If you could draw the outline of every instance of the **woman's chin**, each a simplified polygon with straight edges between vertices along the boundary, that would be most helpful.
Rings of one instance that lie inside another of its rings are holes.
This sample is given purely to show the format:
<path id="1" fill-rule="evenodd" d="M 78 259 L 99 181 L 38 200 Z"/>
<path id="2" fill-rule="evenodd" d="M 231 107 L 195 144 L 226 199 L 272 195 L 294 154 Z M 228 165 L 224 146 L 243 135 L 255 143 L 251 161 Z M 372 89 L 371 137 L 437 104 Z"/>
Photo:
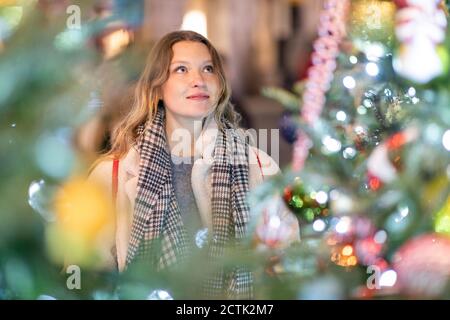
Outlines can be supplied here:
<path id="1" fill-rule="evenodd" d="M 207 108 L 197 108 L 194 110 L 193 110 L 186 115 L 186 116 L 191 118 L 193 119 L 200 120 L 207 116 L 208 115 L 213 111 L 213 108 L 209 107 Z"/>
<path id="2" fill-rule="evenodd" d="M 183 106 L 176 109 L 169 109 L 171 113 L 175 116 L 191 120 L 201 120 L 205 117 L 212 113 L 214 111 L 214 107 L 209 104 L 199 104 L 195 104 L 183 105 Z M 166 109 L 168 109 L 167 106 Z"/>

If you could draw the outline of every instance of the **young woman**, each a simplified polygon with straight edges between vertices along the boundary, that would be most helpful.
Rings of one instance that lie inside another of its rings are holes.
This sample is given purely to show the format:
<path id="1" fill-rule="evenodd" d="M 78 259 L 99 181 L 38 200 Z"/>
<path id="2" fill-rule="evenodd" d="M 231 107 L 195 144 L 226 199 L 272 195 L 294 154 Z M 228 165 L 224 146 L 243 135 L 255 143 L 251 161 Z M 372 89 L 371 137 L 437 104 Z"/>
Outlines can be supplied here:
<path id="1" fill-rule="evenodd" d="M 150 259 L 155 268 L 163 269 L 174 265 L 192 250 L 196 231 L 207 228 L 210 237 L 211 257 L 219 257 L 226 244 L 244 238 L 250 218 L 248 205 L 245 200 L 248 191 L 279 171 L 277 164 L 265 153 L 249 145 L 241 131 L 237 130 L 238 117 L 229 101 L 230 93 L 218 53 L 208 40 L 199 34 L 189 31 L 177 31 L 165 35 L 153 48 L 136 88 L 134 105 L 131 111 L 114 132 L 111 150 L 92 172 L 90 178 L 101 182 L 113 195 L 117 213 L 115 237 L 108 246 L 114 249 L 108 260 L 122 271 L 133 261 L 140 259 Z M 222 274 L 208 284 L 211 297 L 252 298 L 251 274 L 237 269 L 230 275 Z M 298 227 L 296 218 L 283 211 L 279 216 Z"/>

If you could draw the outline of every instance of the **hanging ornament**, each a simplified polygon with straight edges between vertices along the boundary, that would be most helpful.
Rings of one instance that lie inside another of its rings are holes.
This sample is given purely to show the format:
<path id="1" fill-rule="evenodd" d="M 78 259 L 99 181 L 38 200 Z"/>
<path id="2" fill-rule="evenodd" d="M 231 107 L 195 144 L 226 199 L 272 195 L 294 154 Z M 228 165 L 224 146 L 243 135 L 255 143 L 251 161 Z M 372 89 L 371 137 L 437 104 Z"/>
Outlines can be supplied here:
<path id="1" fill-rule="evenodd" d="M 53 222 L 55 219 L 51 206 L 52 198 L 55 192 L 54 187 L 50 187 L 42 178 L 40 181 L 31 181 L 28 191 L 28 202 L 31 207 L 47 222 Z"/>
<path id="2" fill-rule="evenodd" d="M 450 196 L 449 196 L 446 201 L 443 207 L 436 213 L 435 217 L 434 228 L 437 233 L 440 233 L 445 234 L 450 236 Z"/>
<path id="3" fill-rule="evenodd" d="M 377 146 L 372 152 L 368 159 L 367 165 L 368 171 L 367 177 L 368 181 L 368 185 L 371 190 L 376 191 L 381 188 L 383 184 L 392 182 L 397 176 L 398 172 L 400 172 L 403 164 L 402 153 L 402 149 L 404 145 L 416 139 L 418 135 L 418 129 L 411 127 L 403 131 L 396 133 L 384 142 Z"/>
<path id="4" fill-rule="evenodd" d="M 336 58 L 339 52 L 339 46 L 346 33 L 345 27 L 347 14 L 350 2 L 347 0 L 326 0 L 319 20 L 318 37 L 313 45 L 314 51 L 311 58 L 312 64 L 308 71 L 308 76 L 302 98 L 301 117 L 307 125 L 313 125 L 320 115 L 322 111 L 325 100 L 325 94 L 329 88 L 333 77 L 333 73 L 336 68 Z M 312 146 L 312 142 L 304 132 L 300 131 L 294 146 L 292 166 L 295 172 L 301 170 Z"/>
<path id="5" fill-rule="evenodd" d="M 394 62 L 394 69 L 402 76 L 418 83 L 426 83 L 444 72 L 445 61 L 449 57 L 443 59 L 440 55 L 438 44 L 444 42 L 447 23 L 445 13 L 440 4 L 440 0 L 430 0 L 426 1 L 412 0 L 397 1 L 399 8 L 397 12 L 396 17 L 396 35 L 401 44 Z M 427 61 L 426 66 L 421 62 Z"/>
<path id="6" fill-rule="evenodd" d="M 399 241 L 405 238 L 408 233 L 414 225 L 414 221 L 420 218 L 417 216 L 419 215 L 418 211 L 416 207 L 412 201 L 408 199 L 404 199 L 402 200 L 398 200 L 398 204 L 393 208 L 392 212 L 385 220 L 384 224 L 384 228 L 388 231 L 390 236 L 393 241 Z"/>
<path id="7" fill-rule="evenodd" d="M 328 194 L 324 191 L 320 191 L 308 190 L 300 180 L 301 179 L 296 179 L 292 185 L 285 188 L 283 197 L 288 208 L 304 223 L 312 223 L 314 220 L 328 216 L 329 212 L 328 207 Z"/>
<path id="8" fill-rule="evenodd" d="M 199 247 L 200 249 L 206 247 L 206 246 L 208 242 L 208 237 L 209 235 L 208 228 L 203 228 L 199 230 L 198 230 L 195 235 L 195 243 L 198 249 Z"/>
<path id="9" fill-rule="evenodd" d="M 450 276 L 450 237 L 431 233 L 419 236 L 406 242 L 397 252 L 393 259 L 393 265 L 398 277 L 398 283 L 401 289 L 406 295 L 421 298 L 431 298 L 440 296 L 444 291 Z"/>
<path id="10" fill-rule="evenodd" d="M 270 277 L 285 272 L 280 254 L 280 251 L 287 248 L 293 243 L 299 241 L 300 237 L 300 233 L 298 221 L 294 216 L 287 211 L 283 202 L 277 195 L 265 201 L 265 207 L 257 223 L 253 237 L 253 247 L 259 250 L 270 254 L 265 263 L 264 270 Z"/>
<path id="11" fill-rule="evenodd" d="M 285 248 L 295 241 L 299 239 L 298 220 L 287 212 L 282 218 L 279 213 L 284 211 L 280 208 L 285 206 L 279 198 L 274 197 L 263 211 L 256 228 L 253 240 L 254 246 L 260 249 L 281 249 Z"/>
<path id="12" fill-rule="evenodd" d="M 297 137 L 297 135 L 298 127 L 293 118 L 292 112 L 287 111 L 283 112 L 283 113 L 279 122 L 279 126 L 282 137 L 290 144 L 294 143 Z"/>
<path id="13" fill-rule="evenodd" d="M 355 125 L 357 126 L 348 125 L 350 126 L 346 127 L 347 134 L 352 140 L 356 149 L 360 152 L 365 152 L 369 143 L 369 139 L 367 129 L 360 125 Z"/>

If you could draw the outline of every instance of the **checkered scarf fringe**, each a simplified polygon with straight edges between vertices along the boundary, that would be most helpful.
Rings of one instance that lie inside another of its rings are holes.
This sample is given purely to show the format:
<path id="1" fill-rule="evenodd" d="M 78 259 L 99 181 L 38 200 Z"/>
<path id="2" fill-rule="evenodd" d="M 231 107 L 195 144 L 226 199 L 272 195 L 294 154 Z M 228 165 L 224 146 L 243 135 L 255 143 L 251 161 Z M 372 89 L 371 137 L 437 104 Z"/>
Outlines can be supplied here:
<path id="1" fill-rule="evenodd" d="M 190 249 L 173 188 L 171 175 L 170 156 L 167 146 L 164 127 L 165 109 L 160 106 L 153 120 L 138 129 L 139 139 L 138 147 L 140 155 L 140 171 L 138 181 L 134 215 L 127 255 L 127 266 L 132 262 L 144 259 L 153 269 L 162 270 L 175 266 L 189 257 Z M 244 267 L 236 267 L 226 271 L 218 262 L 229 246 L 239 247 L 246 234 L 249 217 L 249 210 L 246 198 L 248 191 L 248 144 L 228 122 L 224 121 L 226 129 L 218 131 L 214 152 L 214 158 L 211 170 L 212 176 L 212 222 L 213 228 L 208 247 L 208 262 L 214 271 L 205 281 L 203 287 L 204 297 L 210 299 L 253 299 L 253 275 Z"/>

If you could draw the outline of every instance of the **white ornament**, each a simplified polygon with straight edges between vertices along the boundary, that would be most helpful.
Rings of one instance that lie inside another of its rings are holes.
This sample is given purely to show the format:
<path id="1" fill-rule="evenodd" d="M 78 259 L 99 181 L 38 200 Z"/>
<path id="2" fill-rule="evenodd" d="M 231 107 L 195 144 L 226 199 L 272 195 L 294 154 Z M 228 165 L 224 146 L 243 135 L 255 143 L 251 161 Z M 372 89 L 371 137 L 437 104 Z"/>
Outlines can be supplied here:
<path id="1" fill-rule="evenodd" d="M 423 38 L 418 38 L 410 45 L 401 47 L 400 52 L 396 57 L 393 65 L 396 72 L 400 75 L 417 83 L 425 83 L 440 75 L 443 71 L 443 65 L 433 43 Z"/>
<path id="2" fill-rule="evenodd" d="M 443 73 L 444 67 L 437 51 L 436 45 L 444 41 L 447 22 L 444 12 L 437 6 L 440 1 L 434 0 L 410 0 L 406 3 L 410 6 L 400 9 L 396 15 L 396 28 L 395 33 L 400 42 L 402 42 L 399 53 L 394 60 L 394 68 L 399 75 L 418 83 L 425 83 L 429 81 Z"/>

